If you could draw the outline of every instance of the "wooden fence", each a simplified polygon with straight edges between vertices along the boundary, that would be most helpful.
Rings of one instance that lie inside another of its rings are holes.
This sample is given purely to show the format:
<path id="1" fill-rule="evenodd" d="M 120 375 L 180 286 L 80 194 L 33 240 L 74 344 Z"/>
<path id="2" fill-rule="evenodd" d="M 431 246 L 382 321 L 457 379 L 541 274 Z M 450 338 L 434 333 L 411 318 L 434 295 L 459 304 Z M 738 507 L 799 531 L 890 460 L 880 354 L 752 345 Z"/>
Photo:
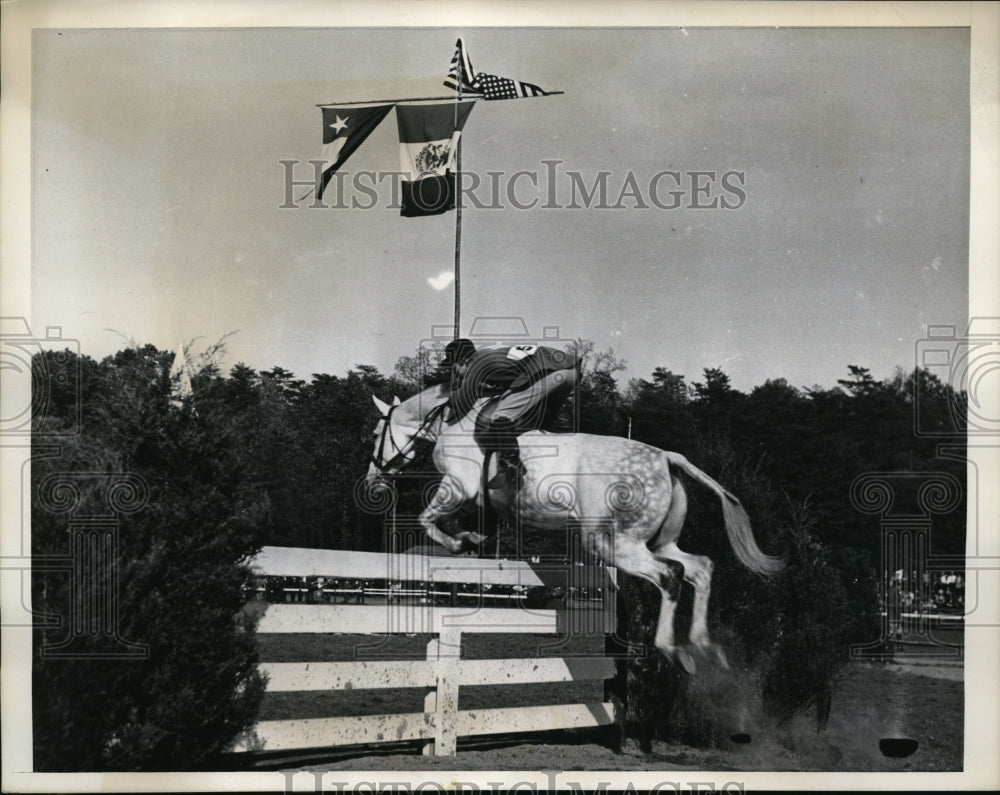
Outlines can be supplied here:
<path id="1" fill-rule="evenodd" d="M 455 755 L 459 737 L 607 726 L 621 727 L 624 713 L 617 699 L 606 694 L 603 701 L 557 705 L 459 710 L 458 703 L 461 686 L 608 680 L 616 676 L 615 661 L 605 656 L 589 657 L 498 659 L 461 659 L 462 633 L 522 633 L 567 635 L 574 632 L 613 633 L 616 624 L 612 598 L 615 571 L 599 567 L 531 565 L 518 561 L 265 547 L 252 565 L 260 575 L 362 579 L 420 585 L 412 592 L 433 591 L 435 586 L 458 584 L 510 588 L 562 588 L 564 593 L 583 588 L 604 597 L 595 610 L 532 609 L 517 601 L 515 607 L 441 607 L 425 602 L 374 605 L 268 604 L 257 633 L 432 634 L 424 660 L 356 660 L 345 662 L 261 663 L 269 692 L 397 688 L 428 688 L 423 712 L 268 721 L 257 724 L 254 735 L 240 742 L 233 750 L 286 750 L 414 740 L 423 742 L 424 754 Z"/>

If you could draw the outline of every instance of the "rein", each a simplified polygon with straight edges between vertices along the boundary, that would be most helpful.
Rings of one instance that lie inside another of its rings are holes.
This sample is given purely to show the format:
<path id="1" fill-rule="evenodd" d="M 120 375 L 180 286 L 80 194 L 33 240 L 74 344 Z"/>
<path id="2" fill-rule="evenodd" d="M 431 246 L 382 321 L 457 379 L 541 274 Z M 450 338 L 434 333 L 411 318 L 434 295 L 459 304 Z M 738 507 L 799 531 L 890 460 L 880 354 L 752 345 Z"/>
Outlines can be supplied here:
<path id="1" fill-rule="evenodd" d="M 383 426 L 376 455 L 372 456 L 371 460 L 376 469 L 382 474 L 388 469 L 400 466 L 408 461 L 407 457 L 414 449 L 417 442 L 427 440 L 422 435 L 432 423 L 439 419 L 448 404 L 447 401 L 436 406 L 429 411 L 420 425 L 406 443 L 401 448 L 396 442 L 392 433 L 391 422 L 392 414 L 398 406 L 392 405 L 383 417 Z M 385 460 L 386 453 L 385 449 L 387 440 L 394 452 L 392 459 Z"/>

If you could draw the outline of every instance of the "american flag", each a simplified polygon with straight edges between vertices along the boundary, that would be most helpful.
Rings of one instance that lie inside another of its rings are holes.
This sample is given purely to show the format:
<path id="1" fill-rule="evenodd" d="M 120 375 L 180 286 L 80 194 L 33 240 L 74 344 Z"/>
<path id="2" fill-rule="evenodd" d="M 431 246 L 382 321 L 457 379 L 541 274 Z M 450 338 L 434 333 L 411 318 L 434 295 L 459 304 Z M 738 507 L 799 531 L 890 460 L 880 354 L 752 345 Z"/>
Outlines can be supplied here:
<path id="1" fill-rule="evenodd" d="M 546 96 L 548 93 L 536 85 L 512 79 L 484 73 L 477 74 L 472 86 L 473 91 L 482 94 L 485 100 L 500 100 L 542 96 Z"/>
<path id="2" fill-rule="evenodd" d="M 481 94 L 485 100 L 501 100 L 543 96 L 558 92 L 548 92 L 536 85 L 483 72 L 475 74 L 469 57 L 462 39 L 458 39 L 447 77 L 444 81 L 445 86 L 460 93 Z"/>
<path id="3" fill-rule="evenodd" d="M 448 75 L 444 81 L 445 86 L 461 93 L 478 93 L 473 86 L 473 69 L 462 39 L 458 39 L 456 46 L 456 51 L 452 59 Z"/>

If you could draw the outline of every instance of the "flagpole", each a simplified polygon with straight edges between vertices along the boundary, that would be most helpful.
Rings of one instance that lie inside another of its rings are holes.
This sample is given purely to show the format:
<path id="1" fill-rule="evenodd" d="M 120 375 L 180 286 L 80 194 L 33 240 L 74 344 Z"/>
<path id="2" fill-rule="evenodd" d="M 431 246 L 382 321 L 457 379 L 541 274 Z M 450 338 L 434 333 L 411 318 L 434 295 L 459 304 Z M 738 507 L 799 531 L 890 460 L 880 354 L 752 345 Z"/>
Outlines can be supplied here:
<path id="1" fill-rule="evenodd" d="M 353 105 L 382 104 L 429 101 L 439 101 L 456 99 L 456 94 L 451 95 L 420 97 L 401 98 L 374 100 L 363 100 L 323 103 L 316 103 L 315 107 L 335 107 Z M 565 94 L 560 90 L 555 91 L 548 91 L 538 97 L 517 97 L 518 100 L 542 98 L 542 96 L 559 95 Z M 484 94 L 476 93 L 462 93 L 458 98 L 477 99 L 483 98 Z"/>
<path id="2" fill-rule="evenodd" d="M 461 260 L 462 202 L 461 192 L 462 178 L 462 165 L 461 161 L 462 143 L 462 135 L 459 134 L 456 146 L 456 212 L 455 250 L 454 269 L 454 339 L 458 339 L 460 335 L 461 278 L 460 269 Z"/>
<path id="3" fill-rule="evenodd" d="M 316 107 L 336 107 L 353 105 L 382 104 L 393 104 L 407 102 L 438 101 L 451 100 L 456 99 L 456 94 L 451 95 L 420 97 L 399 98 L 375 100 L 363 100 L 323 103 L 316 103 Z M 467 93 L 462 96 L 471 99 L 475 99 L 482 98 L 483 94 L 475 94 Z"/>
<path id="4" fill-rule="evenodd" d="M 462 148 L 462 135 L 459 131 L 456 144 L 455 174 L 456 200 L 455 250 L 454 259 L 454 321 L 453 340 L 460 339 L 461 329 L 460 321 L 461 305 L 461 232 L 462 210 L 461 192 L 462 176 L 462 164 L 461 160 Z M 459 81 L 455 97 L 456 125 L 457 121 L 458 106 L 463 101 L 463 83 Z"/>

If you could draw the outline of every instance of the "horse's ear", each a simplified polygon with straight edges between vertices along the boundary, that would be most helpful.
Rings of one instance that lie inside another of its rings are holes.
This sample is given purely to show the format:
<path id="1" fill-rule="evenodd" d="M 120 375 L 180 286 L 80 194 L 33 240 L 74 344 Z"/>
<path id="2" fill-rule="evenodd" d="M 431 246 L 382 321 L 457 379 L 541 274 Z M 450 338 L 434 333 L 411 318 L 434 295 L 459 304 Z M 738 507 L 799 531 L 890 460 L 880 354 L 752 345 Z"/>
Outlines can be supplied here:
<path id="1" fill-rule="evenodd" d="M 372 395 L 373 402 L 379 410 L 382 415 L 384 416 L 388 414 L 390 409 L 390 405 L 382 401 L 376 396 Z"/>
<path id="2" fill-rule="evenodd" d="M 399 397 L 394 395 L 393 400 L 393 406 L 398 406 L 402 403 Z"/>

